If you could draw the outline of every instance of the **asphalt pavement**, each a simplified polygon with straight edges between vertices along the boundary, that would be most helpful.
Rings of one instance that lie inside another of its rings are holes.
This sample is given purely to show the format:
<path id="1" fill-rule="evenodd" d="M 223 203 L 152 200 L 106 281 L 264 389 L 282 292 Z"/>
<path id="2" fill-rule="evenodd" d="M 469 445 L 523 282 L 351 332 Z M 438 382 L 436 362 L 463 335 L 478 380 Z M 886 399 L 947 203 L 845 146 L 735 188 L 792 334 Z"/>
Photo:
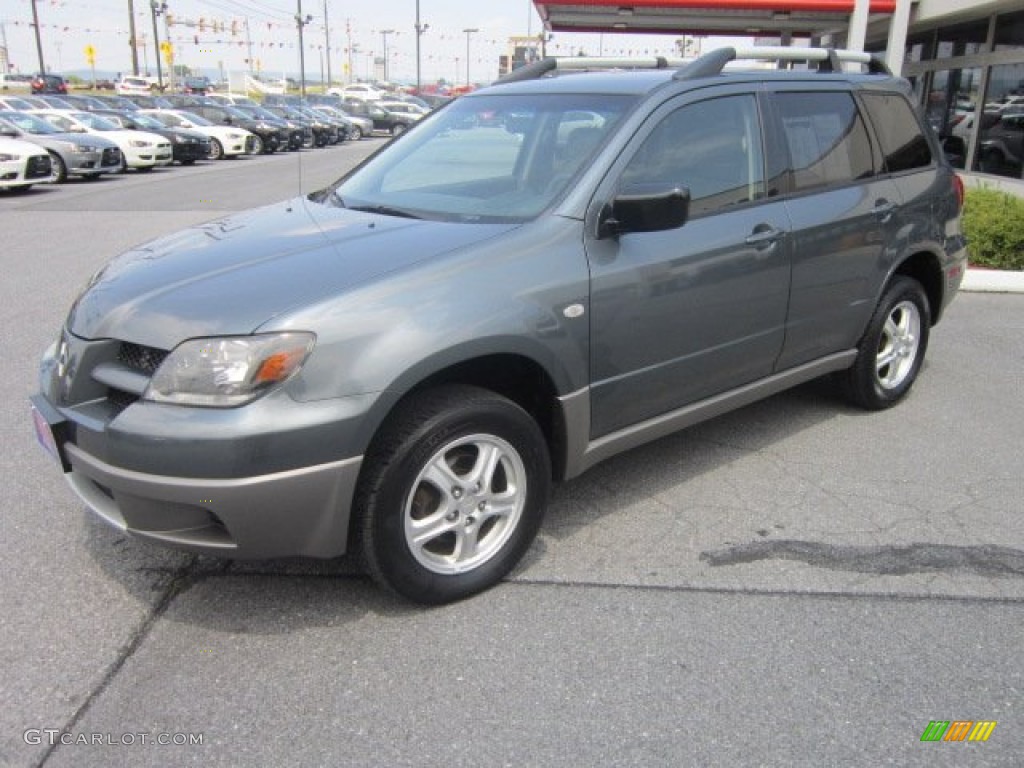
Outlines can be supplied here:
<path id="1" fill-rule="evenodd" d="M 54 339 L 72 297 L 97 267 L 132 244 L 227 212 L 309 191 L 327 183 L 381 142 L 369 142 L 288 156 L 244 158 L 0 196 L 0 316 L 6 365 L 0 368 L 3 501 L 1 614 L 0 766 L 98 766 L 1020 766 L 1024 752 L 1024 533 L 1020 383 L 1024 378 L 1024 295 L 968 293 L 959 296 L 931 337 L 928 360 L 911 396 L 893 411 L 868 414 L 846 406 L 826 380 L 806 385 L 610 460 L 557 489 L 540 537 L 519 568 L 499 587 L 459 604 L 429 610 L 408 605 L 374 587 L 349 560 L 237 563 L 165 551 L 108 530 L 83 509 L 33 437 L 27 405 L 40 352 Z M 921 742 L 930 721 L 996 721 L 987 742 Z"/>

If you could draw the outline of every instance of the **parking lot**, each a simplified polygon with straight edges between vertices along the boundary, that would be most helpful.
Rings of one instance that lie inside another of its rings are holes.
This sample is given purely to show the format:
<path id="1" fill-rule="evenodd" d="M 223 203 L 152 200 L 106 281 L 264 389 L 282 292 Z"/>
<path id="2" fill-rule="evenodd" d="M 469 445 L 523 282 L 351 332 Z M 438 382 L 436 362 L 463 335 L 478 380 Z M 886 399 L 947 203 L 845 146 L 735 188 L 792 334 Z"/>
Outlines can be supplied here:
<path id="1" fill-rule="evenodd" d="M 28 408 L 39 354 L 51 343 L 77 290 L 102 263 L 133 244 L 184 226 L 320 188 L 382 143 L 377 139 L 296 154 L 254 157 L 33 189 L 24 195 L 0 195 L 4 398 L 1 406 L 4 584 L 2 596 L 4 675 L 0 704 L 0 764 L 14 766 L 644 766 L 1019 765 L 1024 749 L 1024 657 L 1020 654 L 1024 593 L 1023 448 L 1024 296 L 963 294 L 931 336 L 926 366 L 909 399 L 892 411 L 868 414 L 848 407 L 825 381 L 812 383 L 610 460 L 557 490 L 541 534 L 524 562 L 503 585 L 468 601 L 436 609 L 413 607 L 377 590 L 349 560 L 236 563 L 170 552 L 119 536 L 88 515 L 34 439 Z M 921 734 L 931 721 L 997 721 L 987 743 L 922 743 Z"/>

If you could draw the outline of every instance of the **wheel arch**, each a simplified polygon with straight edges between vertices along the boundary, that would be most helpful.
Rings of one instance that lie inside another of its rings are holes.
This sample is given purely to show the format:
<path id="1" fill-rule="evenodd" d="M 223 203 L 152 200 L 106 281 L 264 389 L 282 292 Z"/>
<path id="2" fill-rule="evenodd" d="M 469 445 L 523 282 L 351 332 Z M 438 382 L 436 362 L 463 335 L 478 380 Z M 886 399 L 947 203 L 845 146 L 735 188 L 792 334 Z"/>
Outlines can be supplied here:
<path id="1" fill-rule="evenodd" d="M 929 303 L 930 317 L 930 323 L 933 327 L 938 321 L 944 305 L 944 283 L 943 272 L 939 258 L 935 254 L 925 251 L 919 251 L 908 256 L 896 266 L 883 286 L 883 292 L 896 275 L 901 275 L 909 277 L 920 283 L 924 290 Z"/>

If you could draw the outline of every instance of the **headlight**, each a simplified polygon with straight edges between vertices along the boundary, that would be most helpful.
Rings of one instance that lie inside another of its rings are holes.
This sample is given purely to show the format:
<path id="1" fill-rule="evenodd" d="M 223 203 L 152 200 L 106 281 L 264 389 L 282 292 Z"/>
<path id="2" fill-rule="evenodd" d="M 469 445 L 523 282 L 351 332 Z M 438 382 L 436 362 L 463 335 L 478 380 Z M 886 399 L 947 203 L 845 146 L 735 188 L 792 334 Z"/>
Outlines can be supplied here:
<path id="1" fill-rule="evenodd" d="M 227 135 L 229 139 L 233 140 L 237 140 L 242 139 L 244 135 L 242 134 L 234 133 L 230 133 Z"/>
<path id="2" fill-rule="evenodd" d="M 16 161 L 21 159 L 19 155 L 5 154 L 0 154 L 0 162 Z"/>
<path id="3" fill-rule="evenodd" d="M 231 407 L 248 403 L 287 380 L 299 370 L 314 346 L 315 335 L 303 332 L 288 332 L 253 336 L 195 339 L 184 342 L 174 349 L 155 372 L 143 398 L 158 402 L 211 407 Z"/>
<path id="4" fill-rule="evenodd" d="M 91 145 L 72 145 L 72 149 L 77 152 L 90 153 L 99 151 L 99 147 Z"/>
<path id="5" fill-rule="evenodd" d="M 147 147 L 151 146 L 151 142 L 143 140 L 136 139 L 129 142 L 130 146 L 139 148 L 143 147 Z"/>

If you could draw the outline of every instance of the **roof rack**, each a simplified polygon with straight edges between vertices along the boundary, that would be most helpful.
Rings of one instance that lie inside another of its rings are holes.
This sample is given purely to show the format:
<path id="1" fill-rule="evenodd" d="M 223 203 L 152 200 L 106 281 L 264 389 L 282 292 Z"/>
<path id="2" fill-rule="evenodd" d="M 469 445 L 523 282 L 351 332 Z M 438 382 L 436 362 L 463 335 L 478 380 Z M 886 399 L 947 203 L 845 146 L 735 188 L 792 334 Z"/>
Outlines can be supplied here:
<path id="1" fill-rule="evenodd" d="M 553 71 L 573 71 L 623 69 L 678 69 L 688 64 L 694 60 L 659 57 L 631 58 L 574 56 L 557 58 L 549 57 L 533 62 L 499 78 L 495 83 L 506 83 L 540 78 Z"/>
<path id="2" fill-rule="evenodd" d="M 870 53 L 842 49 L 774 46 L 736 48 L 726 47 L 714 50 L 695 59 L 671 59 L 663 57 L 645 58 L 571 57 L 554 58 L 550 57 L 533 62 L 499 78 L 495 83 L 506 83 L 536 79 L 555 72 L 619 69 L 676 69 L 673 79 L 686 80 L 719 75 L 728 63 L 739 60 L 777 61 L 781 63 L 798 61 L 817 62 L 817 71 L 821 73 L 842 72 L 846 62 L 866 65 L 869 73 L 892 75 L 883 60 Z"/>
<path id="3" fill-rule="evenodd" d="M 713 76 L 719 74 L 729 62 L 737 60 L 750 60 L 788 62 L 803 61 L 818 63 L 817 71 L 821 73 L 844 72 L 843 64 L 847 62 L 866 65 L 870 74 L 892 75 L 882 59 L 873 54 L 861 51 L 827 48 L 771 46 L 737 48 L 727 47 L 714 50 L 685 65 L 674 74 L 674 79 L 683 80 Z"/>

